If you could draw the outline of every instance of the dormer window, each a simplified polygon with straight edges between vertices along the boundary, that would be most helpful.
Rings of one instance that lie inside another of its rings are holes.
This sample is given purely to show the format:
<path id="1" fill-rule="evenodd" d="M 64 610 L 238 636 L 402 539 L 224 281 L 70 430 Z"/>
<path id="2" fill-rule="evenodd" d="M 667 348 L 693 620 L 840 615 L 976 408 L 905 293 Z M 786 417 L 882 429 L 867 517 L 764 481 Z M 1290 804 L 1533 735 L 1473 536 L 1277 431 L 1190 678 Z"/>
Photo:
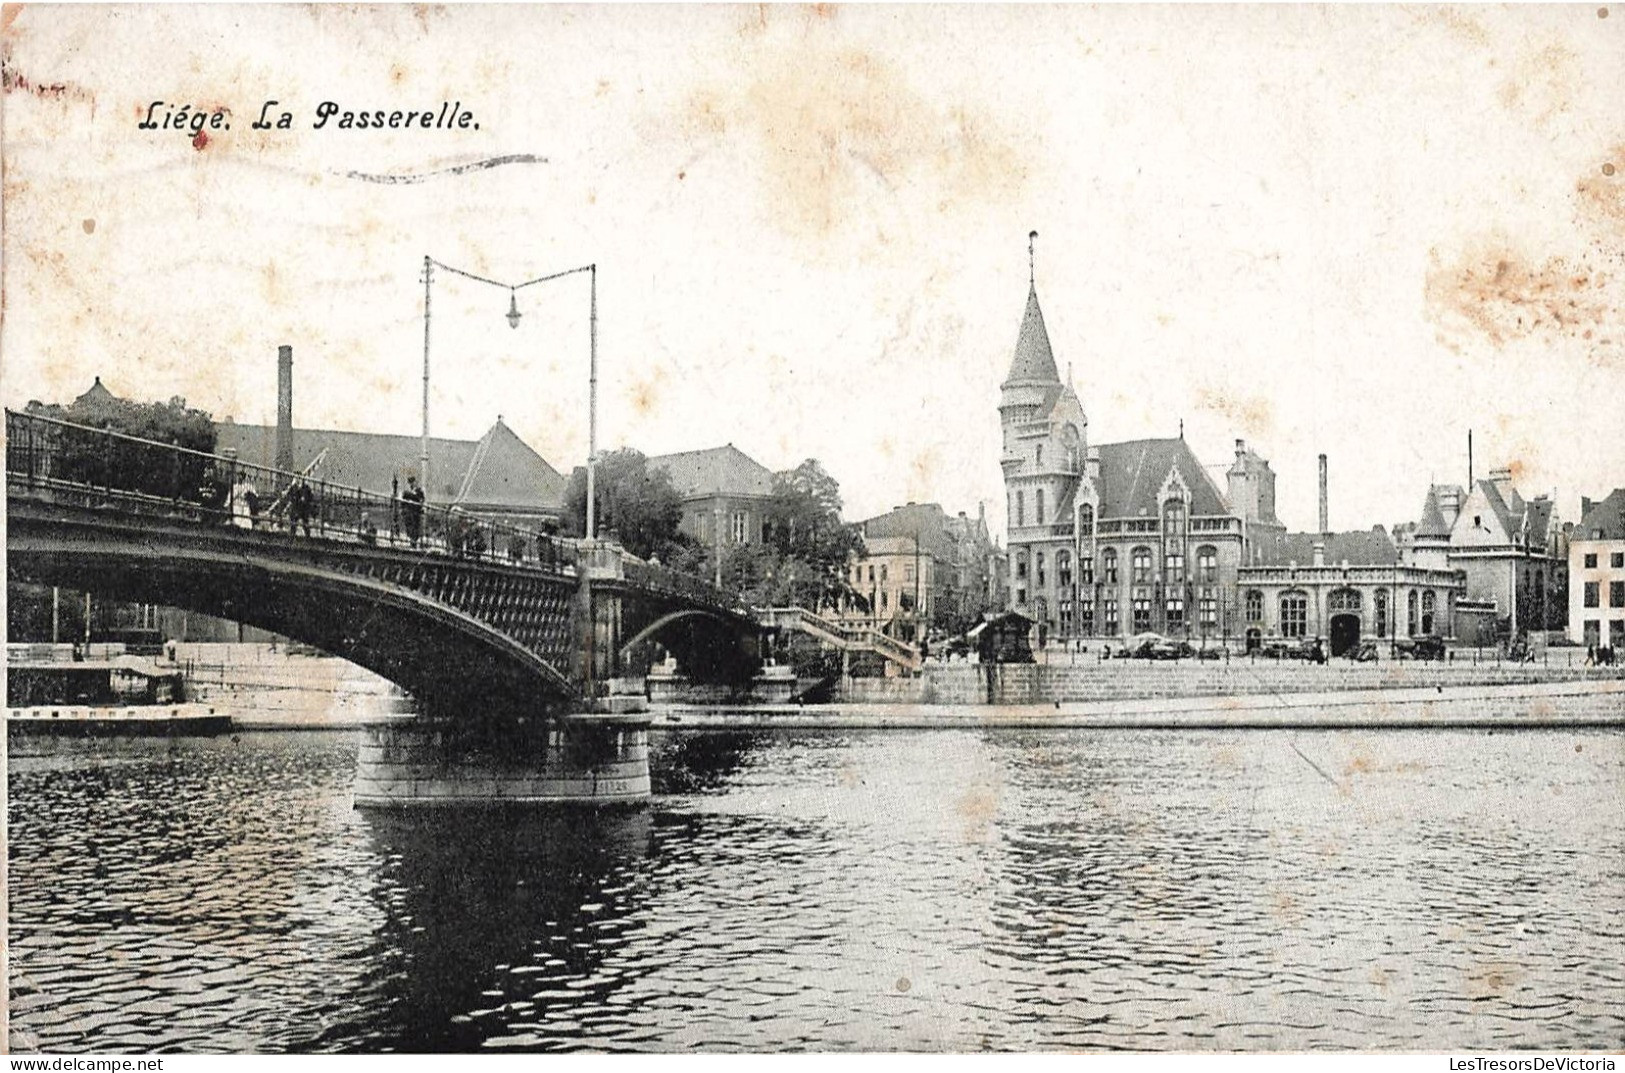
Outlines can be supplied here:
<path id="1" fill-rule="evenodd" d="M 1482 520 L 1480 515 L 1475 515 L 1474 518 L 1473 524 L 1475 528 L 1482 528 Z"/>

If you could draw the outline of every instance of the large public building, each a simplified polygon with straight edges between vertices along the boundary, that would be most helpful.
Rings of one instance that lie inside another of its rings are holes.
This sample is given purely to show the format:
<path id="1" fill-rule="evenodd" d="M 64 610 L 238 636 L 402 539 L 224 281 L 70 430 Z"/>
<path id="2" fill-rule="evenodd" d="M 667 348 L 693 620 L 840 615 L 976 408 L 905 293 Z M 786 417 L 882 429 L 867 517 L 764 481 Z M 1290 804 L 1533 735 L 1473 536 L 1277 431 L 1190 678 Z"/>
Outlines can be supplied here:
<path id="1" fill-rule="evenodd" d="M 1008 516 L 1008 607 L 1035 621 L 1036 641 L 1123 640 L 1147 632 L 1207 643 L 1233 643 L 1256 647 L 1276 639 L 1326 639 L 1333 654 L 1348 654 L 1363 640 L 1422 635 L 1454 636 L 1454 606 L 1465 590 L 1464 575 L 1453 567 L 1405 562 L 1386 530 L 1330 533 L 1326 517 L 1326 463 L 1323 455 L 1320 531 L 1290 534 L 1275 513 L 1275 476 L 1268 461 L 1239 439 L 1222 490 L 1181 436 L 1091 445 L 1085 408 L 1071 383 L 1061 381 L 1034 283 L 1030 283 L 1026 306 L 999 406 Z"/>

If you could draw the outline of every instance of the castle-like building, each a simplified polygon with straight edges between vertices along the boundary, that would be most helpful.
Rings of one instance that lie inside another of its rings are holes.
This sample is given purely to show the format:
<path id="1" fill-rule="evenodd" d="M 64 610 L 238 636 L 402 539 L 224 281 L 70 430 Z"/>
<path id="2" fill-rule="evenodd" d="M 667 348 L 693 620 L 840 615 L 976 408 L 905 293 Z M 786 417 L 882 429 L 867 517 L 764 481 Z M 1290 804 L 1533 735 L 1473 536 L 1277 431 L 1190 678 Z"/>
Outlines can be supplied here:
<path id="1" fill-rule="evenodd" d="M 1072 385 L 1060 379 L 1035 287 L 1031 285 L 1012 363 L 1001 388 L 1002 466 L 1007 491 L 1010 607 L 1036 621 L 1045 635 L 1119 637 L 1146 631 L 1218 637 L 1237 621 L 1234 605 L 1240 568 L 1272 558 L 1286 531 L 1275 515 L 1275 476 L 1267 462 L 1238 440 L 1225 496 L 1181 437 L 1090 445 L 1086 412 Z"/>
<path id="2" fill-rule="evenodd" d="M 1147 631 L 1197 641 L 1234 640 L 1252 648 L 1274 639 L 1327 638 L 1332 655 L 1350 653 L 1361 641 L 1424 634 L 1453 636 L 1455 603 L 1464 594 L 1464 575 L 1441 564 L 1404 562 L 1382 527 L 1347 534 L 1328 531 L 1324 455 L 1321 459 L 1320 531 L 1290 535 L 1276 515 L 1275 475 L 1267 461 L 1238 439 L 1222 492 L 1181 436 L 1090 445 L 1085 409 L 1072 385 L 1059 375 L 1035 287 L 1032 281 L 1009 374 L 1001 386 L 1002 465 L 1008 500 L 1008 606 L 1036 622 L 1037 640 L 1085 638 L 1122 639 Z"/>

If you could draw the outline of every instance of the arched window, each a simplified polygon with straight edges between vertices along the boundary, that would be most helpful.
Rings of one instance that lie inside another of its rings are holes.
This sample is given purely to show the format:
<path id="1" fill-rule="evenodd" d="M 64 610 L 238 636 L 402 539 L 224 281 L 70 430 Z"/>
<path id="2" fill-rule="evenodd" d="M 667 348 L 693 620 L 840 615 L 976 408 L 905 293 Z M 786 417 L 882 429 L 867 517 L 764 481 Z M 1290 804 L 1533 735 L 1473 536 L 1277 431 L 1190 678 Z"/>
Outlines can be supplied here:
<path id="1" fill-rule="evenodd" d="M 1417 633 L 1418 623 L 1418 592 L 1414 590 L 1409 590 L 1407 602 L 1408 612 L 1408 636 L 1413 636 Z"/>
<path id="2" fill-rule="evenodd" d="M 1216 549 L 1210 545 L 1205 545 L 1197 548 L 1197 582 L 1204 584 L 1214 584 L 1217 579 L 1217 562 Z"/>
<path id="3" fill-rule="evenodd" d="M 1280 632 L 1283 637 L 1296 638 L 1306 637 L 1307 632 L 1307 613 L 1308 601 L 1305 593 L 1298 591 L 1289 591 L 1280 596 Z"/>
<path id="4" fill-rule="evenodd" d="M 1426 635 L 1434 634 L 1434 626 L 1436 606 L 1436 598 L 1434 590 L 1428 590 L 1422 593 L 1421 604 L 1421 632 Z"/>
<path id="5" fill-rule="evenodd" d="M 1024 493 L 1018 490 L 1016 493 L 1016 523 L 1018 527 L 1025 525 L 1025 502 Z"/>
<path id="6" fill-rule="evenodd" d="M 1131 554 L 1132 564 L 1132 570 L 1131 579 L 1133 584 L 1138 585 L 1148 584 L 1150 580 L 1151 566 L 1151 550 L 1147 547 L 1142 546 L 1134 549 Z"/>
<path id="7" fill-rule="evenodd" d="M 1086 540 L 1092 537 L 1094 529 L 1095 512 L 1092 505 L 1085 503 L 1078 507 L 1077 528 L 1079 537 Z"/>
<path id="8" fill-rule="evenodd" d="M 1043 551 L 1035 553 L 1035 563 L 1036 583 L 1039 588 L 1046 587 L 1046 581 L 1045 560 Z"/>
<path id="9" fill-rule="evenodd" d="M 1263 618 L 1263 608 L 1264 600 L 1263 593 L 1258 590 L 1249 590 L 1245 595 L 1245 613 L 1248 622 L 1261 622 Z"/>
<path id="10" fill-rule="evenodd" d="M 1388 591 L 1379 589 L 1373 595 L 1375 626 L 1375 633 L 1378 638 L 1386 637 L 1388 624 Z"/>
<path id="11" fill-rule="evenodd" d="M 1036 445 L 1035 454 L 1035 463 L 1037 467 L 1042 467 L 1043 463 L 1043 444 Z"/>
<path id="12" fill-rule="evenodd" d="M 1118 555 L 1116 549 L 1108 547 L 1102 553 L 1102 570 L 1104 583 L 1110 586 L 1116 586 L 1119 580 L 1118 573 Z M 1115 632 L 1114 629 L 1107 632 Z"/>
<path id="13" fill-rule="evenodd" d="M 1025 552 L 1018 552 L 1015 558 L 1015 575 L 1018 580 L 1023 580 L 1027 578 L 1028 574 L 1028 559 Z"/>
<path id="14" fill-rule="evenodd" d="M 1069 552 L 1063 550 L 1056 553 L 1056 564 L 1058 585 L 1064 588 L 1070 587 L 1073 581 L 1071 556 Z"/>
<path id="15" fill-rule="evenodd" d="M 1036 524 L 1041 525 L 1045 524 L 1045 500 L 1043 488 L 1035 491 L 1035 517 Z"/>
<path id="16" fill-rule="evenodd" d="M 887 573 L 888 573 L 886 564 L 882 564 L 880 568 L 880 581 L 883 585 L 888 581 Z"/>
<path id="17" fill-rule="evenodd" d="M 1363 600 L 1361 594 L 1356 590 L 1349 588 L 1343 588 L 1331 591 L 1327 599 L 1328 613 L 1350 612 L 1357 613 L 1363 612 Z"/>

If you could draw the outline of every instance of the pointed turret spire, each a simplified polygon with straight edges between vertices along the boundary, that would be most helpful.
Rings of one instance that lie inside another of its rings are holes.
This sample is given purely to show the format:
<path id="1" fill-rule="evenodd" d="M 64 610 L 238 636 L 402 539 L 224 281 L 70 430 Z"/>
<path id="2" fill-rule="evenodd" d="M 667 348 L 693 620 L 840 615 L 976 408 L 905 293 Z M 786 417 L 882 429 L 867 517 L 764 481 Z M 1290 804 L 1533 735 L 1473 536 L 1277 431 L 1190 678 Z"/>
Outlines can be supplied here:
<path id="1" fill-rule="evenodd" d="M 1044 320 L 1038 301 L 1035 288 L 1030 288 L 1023 320 L 1006 382 L 1029 381 L 1058 384 L 1059 378 Z"/>

